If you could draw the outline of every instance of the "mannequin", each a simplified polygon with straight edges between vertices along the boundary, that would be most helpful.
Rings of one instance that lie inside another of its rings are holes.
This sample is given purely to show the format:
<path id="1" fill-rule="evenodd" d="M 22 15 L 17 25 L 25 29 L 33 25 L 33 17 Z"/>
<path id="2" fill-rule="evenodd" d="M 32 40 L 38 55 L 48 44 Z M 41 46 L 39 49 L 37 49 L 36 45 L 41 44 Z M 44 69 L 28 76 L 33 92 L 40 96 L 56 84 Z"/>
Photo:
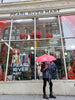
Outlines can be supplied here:
<path id="1" fill-rule="evenodd" d="M 69 61 L 67 68 L 68 73 L 71 68 L 71 65 Z"/>
<path id="2" fill-rule="evenodd" d="M 24 51 L 24 53 L 20 55 L 20 65 L 29 66 L 28 55 L 28 53 L 27 55 Z"/>
<path id="3" fill-rule="evenodd" d="M 19 54 L 18 56 L 17 51 L 16 49 L 15 53 L 12 58 L 12 63 L 15 64 L 13 63 L 18 64 L 19 64 Z"/>
<path id="4" fill-rule="evenodd" d="M 31 71 L 31 78 L 33 81 L 34 77 L 34 68 L 35 64 L 34 57 L 34 52 L 32 51 L 29 55 L 29 60 Z"/>
<path id="5" fill-rule="evenodd" d="M 18 56 L 17 51 L 16 49 L 15 53 L 12 58 L 12 62 L 13 72 L 13 80 L 15 80 L 15 75 L 18 71 L 19 63 L 19 54 Z"/>

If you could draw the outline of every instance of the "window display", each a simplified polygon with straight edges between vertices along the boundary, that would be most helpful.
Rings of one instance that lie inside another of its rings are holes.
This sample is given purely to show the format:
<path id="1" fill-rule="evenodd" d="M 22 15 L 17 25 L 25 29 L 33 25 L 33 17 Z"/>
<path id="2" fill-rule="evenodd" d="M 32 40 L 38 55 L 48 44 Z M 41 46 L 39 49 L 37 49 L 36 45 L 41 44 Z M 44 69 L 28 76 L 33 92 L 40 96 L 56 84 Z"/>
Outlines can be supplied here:
<path id="1" fill-rule="evenodd" d="M 69 22 L 69 19 L 67 19 L 73 17 L 74 16 L 67 17 L 63 16 L 61 17 L 62 25 L 63 34 L 62 37 L 59 31 L 59 26 L 57 17 L 38 18 L 37 19 L 35 22 L 36 26 L 35 28 L 34 24 L 34 19 L 25 19 L 13 20 L 12 32 L 10 32 L 10 24 L 9 20 L 7 23 L 7 27 L 4 28 L 3 33 L 1 29 L 1 41 L 3 44 L 0 43 L 0 66 L 4 73 L 6 69 L 5 67 L 8 62 L 8 71 L 7 75 L 8 77 L 11 76 L 11 80 L 31 80 L 35 79 L 35 75 L 37 80 L 42 78 L 42 75 L 40 71 L 40 63 L 35 63 L 36 58 L 44 54 L 44 50 L 46 49 L 48 50 L 48 54 L 52 55 L 56 57 L 56 61 L 53 62 L 56 64 L 57 70 L 58 78 L 54 78 L 53 76 L 53 79 L 64 79 L 66 78 L 65 73 L 65 66 L 67 70 L 67 75 L 70 75 L 69 72 L 70 74 L 72 69 L 74 74 L 74 69 L 73 71 L 74 65 L 73 67 L 75 58 L 74 53 L 74 40 L 75 42 L 73 30 L 71 35 L 69 29 L 69 27 L 67 23 Z M 8 53 L 7 51 L 9 47 L 10 48 L 9 56 L 9 60 L 7 63 Z M 4 44 L 7 48 L 7 50 L 3 48 L 3 46 Z M 67 34 L 65 33 L 69 33 L 68 38 L 66 38 Z M 8 41 L 10 34 L 11 36 L 11 37 L 9 41 Z M 65 30 L 65 25 L 67 28 L 67 30 Z M 3 50 L 5 50 L 5 54 L 4 55 Z M 72 34 L 73 38 L 69 36 L 71 36 Z M 64 53 L 63 51 L 62 47 L 63 49 L 64 47 Z M 63 21 L 66 20 L 67 20 L 67 22 Z M 70 79 L 70 76 L 67 77 Z M 3 39 L 5 40 L 2 41 L 2 39 Z M 6 39 L 7 41 L 7 42 L 5 41 Z M 70 42 L 70 43 L 68 42 L 69 40 Z M 10 46 L 9 44 L 10 41 Z M 63 41 L 63 46 L 62 44 Z M 64 19 L 65 17 L 66 19 Z M 72 25 L 72 22 L 71 23 Z M 74 25 L 74 22 L 73 23 Z"/>

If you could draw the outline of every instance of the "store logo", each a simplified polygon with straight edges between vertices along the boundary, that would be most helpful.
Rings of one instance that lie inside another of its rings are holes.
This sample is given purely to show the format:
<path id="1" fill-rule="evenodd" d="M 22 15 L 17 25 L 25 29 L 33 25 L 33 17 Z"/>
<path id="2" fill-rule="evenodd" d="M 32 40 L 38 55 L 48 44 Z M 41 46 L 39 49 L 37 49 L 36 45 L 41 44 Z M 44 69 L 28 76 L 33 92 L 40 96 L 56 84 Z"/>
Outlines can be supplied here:
<path id="1" fill-rule="evenodd" d="M 61 10 L 57 9 L 53 9 L 51 10 L 47 10 L 39 11 L 35 11 L 31 12 L 33 11 L 25 12 L 20 12 L 12 13 L 10 14 L 11 18 L 13 16 L 22 16 L 33 15 L 37 15 L 48 14 L 52 14 L 57 13 Z"/>

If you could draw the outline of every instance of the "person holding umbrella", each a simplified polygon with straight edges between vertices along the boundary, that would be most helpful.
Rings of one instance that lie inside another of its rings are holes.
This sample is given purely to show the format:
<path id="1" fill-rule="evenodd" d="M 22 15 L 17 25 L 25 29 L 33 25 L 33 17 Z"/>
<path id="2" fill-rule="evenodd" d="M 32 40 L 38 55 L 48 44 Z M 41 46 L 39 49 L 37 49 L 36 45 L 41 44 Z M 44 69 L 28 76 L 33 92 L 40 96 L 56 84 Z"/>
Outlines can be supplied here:
<path id="1" fill-rule="evenodd" d="M 43 78 L 43 98 L 47 99 L 50 98 L 55 98 L 57 97 L 53 96 L 52 91 L 53 84 L 51 78 L 52 80 L 52 76 L 50 72 L 52 71 L 50 71 L 51 67 L 50 69 L 52 61 L 55 61 L 56 59 L 54 56 L 50 55 L 49 56 L 47 50 L 44 55 L 37 57 L 38 58 L 34 61 L 37 62 L 41 62 L 41 71 L 43 75 L 42 74 Z M 46 85 L 48 81 L 50 88 L 49 86 L 50 92 L 49 98 L 46 94 Z"/>
<path id="2" fill-rule="evenodd" d="M 50 66 L 48 65 L 52 64 L 47 62 L 42 62 L 41 67 L 41 71 L 43 74 L 43 98 L 47 99 L 50 98 L 55 98 L 57 97 L 53 96 L 52 92 L 52 88 L 53 84 L 51 80 L 52 77 L 50 73 Z M 49 83 L 49 87 L 50 93 L 49 98 L 46 94 L 46 87 L 47 81 Z"/>

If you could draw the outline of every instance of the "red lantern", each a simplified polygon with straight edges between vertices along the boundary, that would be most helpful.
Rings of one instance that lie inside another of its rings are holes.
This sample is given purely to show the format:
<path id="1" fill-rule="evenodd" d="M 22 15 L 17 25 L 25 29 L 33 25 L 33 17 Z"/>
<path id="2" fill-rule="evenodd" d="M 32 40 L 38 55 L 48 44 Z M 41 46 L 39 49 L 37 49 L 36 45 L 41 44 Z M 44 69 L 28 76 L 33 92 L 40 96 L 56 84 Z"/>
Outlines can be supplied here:
<path id="1" fill-rule="evenodd" d="M 12 52 L 15 53 L 19 54 L 20 52 L 20 50 L 16 48 L 12 49 Z"/>
<path id="2" fill-rule="evenodd" d="M 42 33 L 38 30 L 36 30 L 36 38 L 40 39 L 42 35 Z M 34 39 L 34 31 L 32 31 L 30 35 L 31 38 Z"/>
<path id="3" fill-rule="evenodd" d="M 52 38 L 53 36 L 53 34 L 52 33 L 48 33 L 44 36 L 47 38 Z"/>
<path id="4" fill-rule="evenodd" d="M 48 33 L 44 36 L 47 38 L 53 38 L 53 34 L 52 33 Z M 50 39 L 47 41 L 50 42 Z"/>
<path id="5" fill-rule="evenodd" d="M 36 30 L 36 38 L 39 39 L 41 38 L 42 34 L 39 30 Z M 32 31 L 30 35 L 30 37 L 34 39 L 34 31 Z M 36 49 L 37 47 L 37 42 L 39 41 L 36 41 Z"/>
<path id="6" fill-rule="evenodd" d="M 28 39 L 28 35 L 25 33 L 21 33 L 20 35 L 20 39 Z"/>

